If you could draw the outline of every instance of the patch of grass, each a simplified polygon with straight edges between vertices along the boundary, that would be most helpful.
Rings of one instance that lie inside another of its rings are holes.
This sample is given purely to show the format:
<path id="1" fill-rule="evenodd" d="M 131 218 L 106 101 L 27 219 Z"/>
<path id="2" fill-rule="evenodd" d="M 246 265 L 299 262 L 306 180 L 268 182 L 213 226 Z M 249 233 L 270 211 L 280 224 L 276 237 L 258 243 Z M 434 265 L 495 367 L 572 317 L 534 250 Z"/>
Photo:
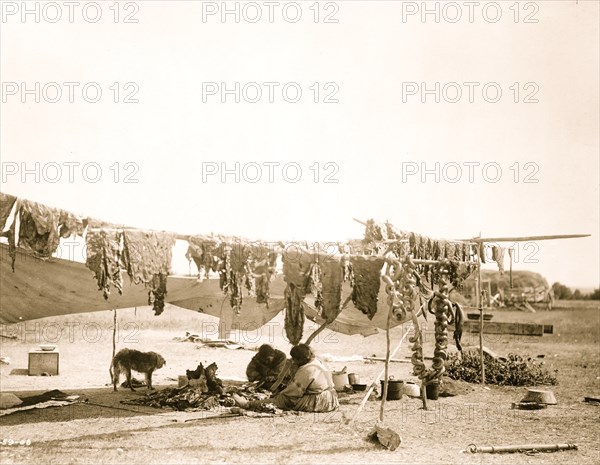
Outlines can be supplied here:
<path id="1" fill-rule="evenodd" d="M 596 300 L 554 300 L 553 307 L 557 309 L 567 309 L 571 310 L 582 309 L 600 309 L 600 301 Z"/>
<path id="2" fill-rule="evenodd" d="M 543 362 L 538 362 L 531 357 L 509 354 L 505 360 L 492 358 L 486 355 L 484 358 L 486 383 L 502 386 L 522 386 L 557 385 L 556 369 L 553 374 L 543 366 Z M 446 370 L 450 378 L 473 383 L 481 383 L 481 366 L 479 354 L 467 352 L 460 355 L 451 355 L 446 365 Z"/>

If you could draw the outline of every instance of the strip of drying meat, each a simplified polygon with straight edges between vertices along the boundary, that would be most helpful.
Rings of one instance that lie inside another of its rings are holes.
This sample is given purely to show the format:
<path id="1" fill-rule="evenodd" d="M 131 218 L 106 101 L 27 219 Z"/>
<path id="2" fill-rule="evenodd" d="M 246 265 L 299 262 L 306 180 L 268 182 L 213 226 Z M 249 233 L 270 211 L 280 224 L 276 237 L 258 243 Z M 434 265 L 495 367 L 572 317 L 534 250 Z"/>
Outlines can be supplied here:
<path id="1" fill-rule="evenodd" d="M 381 282 L 380 273 L 383 263 L 383 259 L 379 258 L 355 256 L 350 258 L 354 276 L 354 284 L 351 297 L 355 307 L 372 319 L 377 311 L 378 296 Z"/>
<path id="2" fill-rule="evenodd" d="M 0 230 L 2 230 L 11 212 L 15 202 L 17 198 L 13 196 L 8 194 L 0 193 Z"/>
<path id="3" fill-rule="evenodd" d="M 57 250 L 60 240 L 58 232 L 58 227 L 60 216 L 60 210 L 51 208 L 37 203 L 26 200 L 21 200 L 19 207 L 20 222 L 19 229 L 19 247 L 31 252 L 40 257 L 45 258 L 51 257 L 53 253 Z"/>
<path id="4" fill-rule="evenodd" d="M 339 259 L 328 257 L 319 260 L 321 285 L 321 316 L 329 323 L 333 322 L 337 317 L 341 310 L 341 302 L 342 284 L 344 276 L 344 270 L 342 264 Z"/>
<path id="5" fill-rule="evenodd" d="M 300 289 L 290 282 L 288 284 L 284 292 L 284 297 L 286 302 L 285 317 L 284 325 L 285 325 L 286 336 L 292 345 L 297 345 L 301 341 L 303 333 L 303 327 L 305 319 L 303 303 L 305 294 L 303 290 Z"/>
<path id="6" fill-rule="evenodd" d="M 122 294 L 121 259 L 120 245 L 121 239 L 121 233 L 113 231 L 109 232 L 102 230 L 89 230 L 86 236 L 86 250 L 87 254 L 86 265 L 94 274 L 98 285 L 98 289 L 102 291 L 105 299 L 108 299 L 112 287 L 116 288 L 120 294 Z"/>
<path id="7" fill-rule="evenodd" d="M 151 231 L 125 230 L 124 235 L 123 263 L 128 274 L 134 284 L 143 284 L 150 288 L 149 295 L 149 305 L 153 305 L 155 316 L 161 314 L 164 309 L 164 299 L 167 292 L 166 285 L 166 279 L 170 271 L 172 255 L 172 248 L 175 243 L 175 235 L 171 233 Z"/>

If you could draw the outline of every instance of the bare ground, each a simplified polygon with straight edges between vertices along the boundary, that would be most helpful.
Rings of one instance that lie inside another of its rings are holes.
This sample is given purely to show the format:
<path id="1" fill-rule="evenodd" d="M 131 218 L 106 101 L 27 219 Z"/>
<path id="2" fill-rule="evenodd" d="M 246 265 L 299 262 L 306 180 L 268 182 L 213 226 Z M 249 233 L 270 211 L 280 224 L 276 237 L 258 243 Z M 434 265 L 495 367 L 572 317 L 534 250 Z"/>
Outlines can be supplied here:
<path id="1" fill-rule="evenodd" d="M 108 312 L 40 320 L 1 329 L 17 334 L 17 340 L 2 339 L 1 355 L 11 357 L 11 365 L 0 367 L 1 391 L 21 394 L 57 389 L 79 395 L 90 403 L 26 412 L 0 417 L 1 439 L 31 440 L 31 446 L 0 446 L 0 463 L 289 463 L 301 461 L 305 463 L 470 463 L 600 464 L 600 439 L 599 406 L 583 402 L 583 397 L 600 395 L 599 348 L 599 310 L 597 304 L 530 314 L 518 312 L 497 312 L 493 321 L 520 321 L 554 325 L 554 334 L 535 337 L 486 335 L 484 344 L 500 354 L 515 353 L 542 356 L 548 369 L 558 369 L 559 385 L 551 387 L 559 404 L 540 411 L 511 410 L 510 405 L 523 397 L 526 388 L 467 386 L 463 394 L 429 402 L 429 410 L 423 411 L 419 400 L 406 398 L 386 403 L 385 424 L 399 433 L 403 441 L 399 449 L 392 453 L 364 440 L 379 416 L 380 401 L 370 400 L 356 422 L 349 427 L 343 420 L 353 415 L 363 395 L 342 395 L 340 410 L 329 414 L 292 414 L 268 418 L 237 417 L 212 420 L 204 414 L 175 412 L 120 404 L 120 400 L 142 395 L 146 390 L 112 392 L 107 370 L 112 351 L 112 314 Z M 187 330 L 216 337 L 214 318 L 171 307 L 159 318 L 152 317 L 150 309 L 119 311 L 118 349 L 124 346 L 160 352 L 167 360 L 167 366 L 155 373 L 154 381 L 159 388 L 177 383 L 172 380 L 199 362 L 217 362 L 221 378 L 242 379 L 246 365 L 255 352 L 247 350 L 212 349 L 172 340 Z M 380 334 L 367 338 L 324 332 L 314 345 L 319 356 L 385 355 L 385 334 Z M 45 342 L 56 342 L 61 354 L 60 376 L 30 377 L 19 373 L 27 368 L 27 350 Z M 463 452 L 471 442 L 479 446 L 536 443 L 577 443 L 579 450 L 537 454 L 472 454 Z M 250 348 L 268 342 L 288 352 L 291 345 L 283 338 L 282 318 L 278 317 L 263 329 L 238 333 L 239 341 Z M 370 383 L 383 367 L 383 363 L 326 362 L 332 370 L 346 366 Z M 412 379 L 410 363 L 392 363 L 391 374 L 400 379 Z M 396 346 L 407 327 L 392 330 L 392 346 Z M 410 351 L 406 342 L 396 357 L 407 362 Z M 425 355 L 432 355 L 432 336 L 428 333 Z M 465 335 L 467 345 L 477 345 L 476 335 Z M 307 323 L 305 335 L 315 328 Z"/>

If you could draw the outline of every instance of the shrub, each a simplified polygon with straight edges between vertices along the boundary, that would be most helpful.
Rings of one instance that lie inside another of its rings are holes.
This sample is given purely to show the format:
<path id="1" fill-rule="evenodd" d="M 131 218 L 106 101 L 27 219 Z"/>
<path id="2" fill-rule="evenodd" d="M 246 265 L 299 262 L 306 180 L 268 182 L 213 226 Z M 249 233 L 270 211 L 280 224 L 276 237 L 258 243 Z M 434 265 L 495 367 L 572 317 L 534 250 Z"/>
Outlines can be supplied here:
<path id="1" fill-rule="evenodd" d="M 484 358 L 486 383 L 502 386 L 520 386 L 557 385 L 556 370 L 552 373 L 545 368 L 543 362 L 537 362 L 534 358 L 511 354 L 505 359 L 493 358 L 485 353 Z M 466 352 L 461 355 L 455 354 L 450 356 L 446 364 L 446 371 L 450 378 L 475 383 L 481 383 L 481 366 L 479 354 L 472 352 Z"/>

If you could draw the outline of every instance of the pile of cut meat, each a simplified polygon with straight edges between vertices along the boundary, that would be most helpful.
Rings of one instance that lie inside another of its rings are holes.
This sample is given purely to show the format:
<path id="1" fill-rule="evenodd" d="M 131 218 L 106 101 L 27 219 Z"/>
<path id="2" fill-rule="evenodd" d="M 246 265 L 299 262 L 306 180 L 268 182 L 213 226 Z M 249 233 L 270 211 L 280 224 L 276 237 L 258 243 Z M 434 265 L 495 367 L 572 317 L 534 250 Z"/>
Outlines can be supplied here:
<path id="1" fill-rule="evenodd" d="M 240 386 L 224 386 L 222 381 L 216 376 L 217 366 L 215 362 L 205 367 L 200 363 L 195 370 L 186 370 L 188 384 L 184 386 L 175 388 L 167 388 L 133 399 L 120 401 L 124 404 L 149 406 L 156 408 L 169 408 L 179 411 L 192 411 L 213 410 L 222 407 L 234 407 L 236 403 L 230 394 L 235 393 L 250 401 L 263 399 L 269 397 L 265 392 L 255 390 L 254 383 Z M 280 413 L 272 404 L 265 404 L 261 411 L 272 413 Z"/>

